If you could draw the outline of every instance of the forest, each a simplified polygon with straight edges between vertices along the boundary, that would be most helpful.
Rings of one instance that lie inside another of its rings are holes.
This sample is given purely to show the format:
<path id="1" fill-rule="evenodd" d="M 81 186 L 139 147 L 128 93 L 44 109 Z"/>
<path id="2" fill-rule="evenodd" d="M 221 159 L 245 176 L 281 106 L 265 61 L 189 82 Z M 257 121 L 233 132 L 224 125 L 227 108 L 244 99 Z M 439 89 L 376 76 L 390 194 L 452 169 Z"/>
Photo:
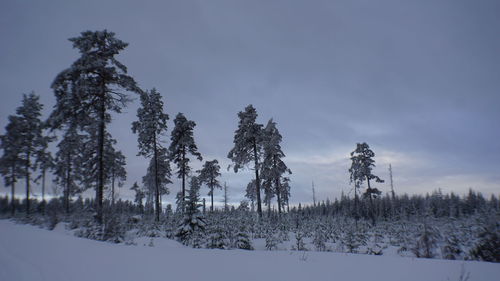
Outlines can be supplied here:
<path id="1" fill-rule="evenodd" d="M 257 123 L 257 109 L 252 105 L 245 106 L 235 117 L 234 145 L 226 155 L 232 164 L 228 168 L 236 173 L 245 169 L 253 170 L 254 176 L 244 189 L 246 199 L 236 206 L 228 203 L 226 185 L 221 183 L 220 159 L 205 159 L 198 149 L 194 136 L 196 122 L 179 112 L 174 119 L 174 126 L 168 134 L 167 122 L 171 117 L 166 113 L 162 94 L 156 89 L 141 89 L 116 56 L 129 45 L 117 38 L 112 31 L 86 31 L 69 40 L 81 56 L 55 77 L 51 86 L 56 102 L 49 116 L 42 117 L 43 104 L 35 93 L 25 94 L 15 113 L 9 116 L 1 142 L 0 172 L 11 194 L 0 198 L 0 217 L 53 229 L 62 222 L 77 236 L 96 240 L 134 245 L 138 237 L 164 237 L 194 248 L 254 250 L 260 242 L 268 250 L 323 251 L 376 255 L 393 254 L 423 258 L 500 262 L 500 198 L 494 195 L 488 198 L 471 189 L 466 195 L 444 194 L 440 190 L 424 195 L 398 194 L 394 192 L 383 194 L 375 185 L 385 181 L 373 173 L 376 161 L 375 153 L 367 143 L 356 143 L 350 156 L 351 167 L 347 167 L 354 193 L 330 200 L 294 205 L 290 204 L 293 184 L 292 172 L 285 163 L 285 154 L 281 146 L 282 139 L 277 122 L 270 118 L 266 125 Z M 135 194 L 134 201 L 117 198 L 115 190 L 123 185 L 127 177 L 126 158 L 116 147 L 117 141 L 108 130 L 113 114 L 121 114 L 133 98 L 137 96 L 140 102 L 136 120 L 130 126 L 130 135 L 137 138 L 138 152 L 149 164 L 141 182 L 129 187 Z M 170 194 L 173 177 L 180 179 L 180 191 L 175 195 L 176 205 L 162 203 L 162 198 Z M 46 184 L 48 177 L 62 191 L 48 199 Z M 18 181 L 24 182 L 25 197 L 21 200 L 15 193 Z M 214 204 L 214 192 L 224 192 L 223 207 Z M 41 198 L 32 198 L 33 184 L 41 185 Z M 201 188 L 207 188 L 210 201 L 201 200 Z M 193 161 L 204 161 L 200 170 L 193 170 Z M 85 191 L 95 191 L 95 197 L 84 196 Z"/>

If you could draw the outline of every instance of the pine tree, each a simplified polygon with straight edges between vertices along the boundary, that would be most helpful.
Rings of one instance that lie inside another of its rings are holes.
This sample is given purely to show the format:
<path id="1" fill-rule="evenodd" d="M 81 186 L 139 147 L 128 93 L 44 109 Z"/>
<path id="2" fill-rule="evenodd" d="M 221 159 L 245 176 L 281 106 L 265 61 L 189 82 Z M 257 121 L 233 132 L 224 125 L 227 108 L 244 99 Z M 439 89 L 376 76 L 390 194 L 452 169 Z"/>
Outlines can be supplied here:
<path id="1" fill-rule="evenodd" d="M 374 180 L 379 183 L 385 182 L 377 176 L 372 174 L 372 170 L 375 166 L 375 162 L 372 158 L 376 155 L 369 147 L 367 143 L 358 143 L 356 148 L 351 154 L 351 158 L 350 158 L 352 162 L 351 167 L 349 170 L 350 174 L 350 182 L 355 184 L 355 204 L 357 204 L 357 195 L 356 190 L 360 187 L 362 183 L 366 180 L 368 186 L 364 195 L 369 198 L 370 202 L 371 210 L 370 214 L 372 219 L 372 223 L 375 224 L 375 218 L 373 204 L 373 196 L 378 196 L 381 192 L 376 188 L 372 188 L 370 184 L 370 180 Z M 357 213 L 357 206 L 356 211 Z"/>
<path id="2" fill-rule="evenodd" d="M 178 170 L 177 174 L 178 178 L 182 179 L 181 194 L 181 204 L 184 205 L 185 201 L 185 180 L 190 171 L 189 163 L 190 161 L 188 154 L 195 156 L 200 161 L 202 161 L 202 157 L 198 150 L 197 146 L 195 143 L 193 135 L 193 131 L 196 124 L 194 121 L 187 120 L 185 116 L 181 113 L 178 113 L 174 121 L 175 126 L 171 134 L 171 143 L 169 149 L 169 157 L 177 166 Z"/>
<path id="3" fill-rule="evenodd" d="M 43 106 L 39 101 L 39 97 L 33 93 L 27 95 L 23 95 L 22 105 L 16 109 L 18 120 L 17 127 L 18 125 L 19 148 L 22 165 L 22 170 L 25 178 L 26 188 L 26 215 L 30 214 L 30 186 L 32 179 L 30 175 L 38 169 L 38 163 L 36 159 L 44 149 L 45 143 L 45 139 L 42 134 L 43 124 L 40 118 Z"/>
<path id="4" fill-rule="evenodd" d="M 5 187 L 11 187 L 11 212 L 13 216 L 15 213 L 15 188 L 18 178 L 22 176 L 21 166 L 23 165 L 21 157 L 20 142 L 21 140 L 19 130 L 21 128 L 18 124 L 20 123 L 19 116 L 8 116 L 9 122 L 5 128 L 5 134 L 0 137 L 0 147 L 3 151 L 3 155 L 0 159 L 0 172 L 4 178 Z"/>
<path id="5" fill-rule="evenodd" d="M 151 158 L 147 171 L 147 173 L 143 178 L 143 183 L 146 188 L 147 194 L 146 194 L 149 202 L 150 203 L 146 205 L 151 205 L 153 198 L 156 206 L 155 208 L 155 220 L 159 221 L 161 210 L 161 196 L 164 195 L 169 194 L 169 191 L 166 185 L 171 183 L 171 172 L 170 163 L 168 159 L 167 153 L 165 148 L 162 147 L 158 149 L 156 157 Z"/>
<path id="6" fill-rule="evenodd" d="M 39 166 L 40 170 L 40 175 L 34 180 L 37 181 L 42 180 L 42 213 L 45 214 L 45 208 L 46 202 L 45 198 L 46 188 L 45 183 L 46 185 L 46 175 L 47 171 L 53 170 L 55 166 L 54 159 L 50 151 L 48 151 L 48 147 L 49 143 L 55 140 L 55 137 L 47 136 L 47 135 L 42 137 L 41 144 L 41 148 L 38 152 L 36 157 L 36 161 Z M 45 129 L 47 124 L 44 124 Z"/>
<path id="7" fill-rule="evenodd" d="M 228 158 L 234 163 L 234 172 L 236 172 L 252 161 L 254 162 L 256 196 L 257 204 L 257 210 L 259 217 L 262 217 L 262 209 L 260 192 L 261 184 L 259 176 L 260 165 L 259 162 L 262 150 L 263 135 L 262 130 L 263 124 L 256 124 L 257 113 L 255 109 L 252 105 L 248 105 L 243 112 L 238 112 L 239 121 L 238 128 L 235 132 L 234 139 L 234 146 L 228 154 Z"/>
<path id="8" fill-rule="evenodd" d="M 140 94 L 141 102 L 141 106 L 137 111 L 137 115 L 139 120 L 132 123 L 132 131 L 138 134 L 139 155 L 152 158 L 152 165 L 151 170 L 153 173 L 154 191 L 156 207 L 156 221 L 159 221 L 159 216 L 161 208 L 160 203 L 160 191 L 161 187 L 170 182 L 170 166 L 168 166 L 168 172 L 161 179 L 159 174 L 161 170 L 159 167 L 160 165 L 165 166 L 165 162 L 160 164 L 160 159 L 166 159 L 165 153 L 167 152 L 162 145 L 160 138 L 166 134 L 167 128 L 168 115 L 163 110 L 163 103 L 161 95 L 154 87 L 150 92 L 146 91 Z"/>
<path id="9" fill-rule="evenodd" d="M 55 156 L 54 169 L 54 183 L 64 188 L 63 195 L 66 213 L 70 213 L 70 198 L 75 195 L 83 191 L 76 182 L 84 183 L 82 175 L 83 171 L 82 169 L 83 159 L 82 149 L 86 141 L 86 136 L 79 133 L 76 126 L 69 125 L 57 147 L 58 149 Z"/>
<path id="10" fill-rule="evenodd" d="M 217 160 L 213 160 L 211 161 L 206 161 L 203 166 L 203 168 L 199 171 L 198 171 L 200 174 L 199 178 L 201 182 L 202 183 L 206 183 L 210 190 L 208 194 L 211 198 L 211 207 L 210 209 L 212 213 L 214 209 L 213 207 L 213 203 L 214 189 L 217 188 L 221 189 L 222 187 L 220 183 L 217 178 L 221 176 L 220 169 L 220 167 Z"/>
<path id="11" fill-rule="evenodd" d="M 282 160 L 285 156 L 280 145 L 282 137 L 277 128 L 275 123 L 271 118 L 264 130 L 264 157 L 262 165 L 262 176 L 266 193 L 267 200 L 270 200 L 271 194 L 277 196 L 278 212 L 281 213 L 283 204 L 281 190 L 281 179 L 283 174 L 291 174 L 291 171 Z"/>
<path id="12" fill-rule="evenodd" d="M 110 111 L 120 113 L 130 100 L 124 91 L 140 93 L 141 91 L 132 77 L 128 76 L 126 67 L 114 57 L 126 48 L 128 44 L 116 38 L 114 32 L 102 31 L 85 31 L 78 37 L 68 39 L 73 43 L 73 47 L 79 50 L 81 56 L 67 69 L 58 74 L 52 85 L 56 98 L 56 104 L 51 117 L 51 126 L 57 128 L 70 120 L 81 127 L 92 126 L 97 140 L 93 149 L 97 159 L 96 192 L 97 221 L 102 224 L 103 212 L 103 195 L 105 183 L 105 171 L 104 152 L 106 144 L 106 127 L 111 121 Z"/>

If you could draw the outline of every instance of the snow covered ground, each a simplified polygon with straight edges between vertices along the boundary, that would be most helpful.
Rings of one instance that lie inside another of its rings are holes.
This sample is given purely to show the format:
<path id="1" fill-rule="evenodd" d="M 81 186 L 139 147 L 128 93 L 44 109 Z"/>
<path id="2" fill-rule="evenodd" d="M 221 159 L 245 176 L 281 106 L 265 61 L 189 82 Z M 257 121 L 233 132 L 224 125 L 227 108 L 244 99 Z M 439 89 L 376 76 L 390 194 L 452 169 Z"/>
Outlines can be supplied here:
<path id="1" fill-rule="evenodd" d="M 28 225 L 22 225 L 6 220 L 0 220 L 0 281 L 43 280 L 57 281 L 102 280 L 218 280 L 244 281 L 249 280 L 302 280 L 394 280 L 401 281 L 420 280 L 459 281 L 462 268 L 471 275 L 469 280 L 500 280 L 500 264 L 481 262 L 420 259 L 389 256 L 376 256 L 322 252 L 217 250 L 187 248 L 174 241 L 163 238 L 154 238 L 153 243 L 148 239 L 138 241 L 137 245 L 112 244 L 74 237 L 61 227 L 51 231 Z"/>

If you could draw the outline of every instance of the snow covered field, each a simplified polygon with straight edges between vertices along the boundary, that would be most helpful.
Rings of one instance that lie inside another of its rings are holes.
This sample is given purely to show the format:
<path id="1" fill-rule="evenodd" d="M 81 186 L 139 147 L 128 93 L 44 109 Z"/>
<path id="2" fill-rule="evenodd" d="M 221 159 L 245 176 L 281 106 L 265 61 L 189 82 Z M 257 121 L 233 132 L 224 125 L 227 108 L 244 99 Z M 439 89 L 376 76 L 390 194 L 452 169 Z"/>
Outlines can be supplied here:
<path id="1" fill-rule="evenodd" d="M 141 241 L 135 246 L 94 241 L 75 237 L 65 231 L 63 227 L 59 227 L 52 231 L 41 229 L 35 226 L 17 224 L 7 220 L 0 220 L 0 281 L 41 280 L 60 281 L 99 280 L 236 280 L 240 281 L 249 280 L 391 280 L 405 281 L 416 280 L 452 280 L 460 280 L 462 266 L 470 275 L 470 280 L 500 280 L 500 264 L 469 261 L 429 260 L 425 259 L 316 252 L 222 250 L 193 249 L 185 247 L 174 241 L 163 238 L 155 238 L 151 248 L 149 239 Z"/>

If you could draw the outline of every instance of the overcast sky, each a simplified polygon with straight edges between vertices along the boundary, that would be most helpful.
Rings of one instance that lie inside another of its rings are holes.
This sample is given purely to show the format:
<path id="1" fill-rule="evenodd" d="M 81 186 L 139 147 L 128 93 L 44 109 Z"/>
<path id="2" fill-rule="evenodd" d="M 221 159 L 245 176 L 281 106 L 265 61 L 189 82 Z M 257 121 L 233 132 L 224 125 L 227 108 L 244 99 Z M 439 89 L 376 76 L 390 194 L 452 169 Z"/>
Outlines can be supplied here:
<path id="1" fill-rule="evenodd" d="M 292 170 L 292 203 L 312 201 L 311 182 L 315 182 L 318 200 L 334 199 L 343 191 L 349 194 L 349 154 L 358 142 L 367 142 L 376 153 L 374 173 L 387 181 L 376 186 L 386 193 L 389 189 L 388 164 L 392 163 L 396 193 L 422 194 L 440 188 L 445 192 L 464 193 L 471 187 L 487 195 L 500 192 L 500 38 L 500 1 L 400 1 L 233 1 L 5 1 L 0 2 L 0 133 L 4 133 L 7 118 L 20 105 L 22 94 L 34 91 L 42 97 L 46 118 L 55 102 L 50 85 L 57 74 L 79 58 L 67 38 L 78 36 L 81 31 L 109 29 L 130 46 L 118 57 L 143 89 L 157 88 L 162 94 L 171 121 L 179 111 L 196 122 L 195 137 L 200 151 L 206 160 L 218 159 L 224 171 L 221 179 L 229 184 L 231 201 L 240 202 L 252 171 L 236 174 L 226 170 L 238 113 L 251 103 L 257 108 L 261 124 L 273 117 L 282 135 L 286 162 Z M 136 99 L 121 115 L 114 115 L 110 129 L 128 160 L 126 189 L 145 174 L 148 161 L 137 156 L 137 138 L 130 130 L 139 103 Z M 175 182 L 166 201 L 172 201 L 180 185 Z M 126 197 L 130 194 L 122 189 L 121 196 Z M 173 125 L 170 121 L 169 135 Z"/>

